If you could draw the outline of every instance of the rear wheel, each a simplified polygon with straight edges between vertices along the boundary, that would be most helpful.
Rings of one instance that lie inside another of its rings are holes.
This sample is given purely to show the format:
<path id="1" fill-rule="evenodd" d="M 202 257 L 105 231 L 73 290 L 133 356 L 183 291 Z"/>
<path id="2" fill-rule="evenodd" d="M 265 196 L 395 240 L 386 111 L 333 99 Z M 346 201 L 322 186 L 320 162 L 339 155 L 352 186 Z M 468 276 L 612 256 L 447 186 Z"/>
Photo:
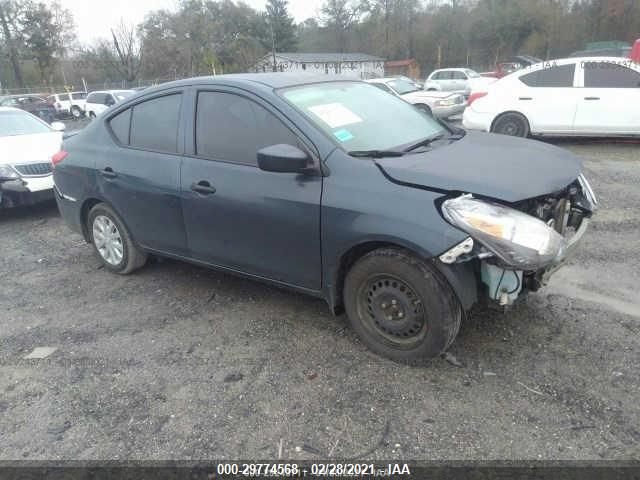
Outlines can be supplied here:
<path id="1" fill-rule="evenodd" d="M 377 353 L 398 362 L 412 364 L 422 363 L 444 352 L 456 338 L 462 318 L 462 309 L 451 287 L 434 267 L 403 250 L 391 248 L 374 250 L 360 259 L 346 275 L 344 291 L 344 302 L 349 320 L 353 328 L 367 346 Z"/>
<path id="2" fill-rule="evenodd" d="M 518 113 L 513 112 L 500 115 L 494 122 L 490 132 L 506 135 L 526 138 L 529 134 L 530 130 L 528 121 L 524 116 Z"/>
<path id="3" fill-rule="evenodd" d="M 118 215 L 106 203 L 99 203 L 91 209 L 88 216 L 87 227 L 94 248 L 105 268 L 118 274 L 128 274 L 146 264 L 147 254 L 138 248 L 133 241 L 129 232 Z"/>

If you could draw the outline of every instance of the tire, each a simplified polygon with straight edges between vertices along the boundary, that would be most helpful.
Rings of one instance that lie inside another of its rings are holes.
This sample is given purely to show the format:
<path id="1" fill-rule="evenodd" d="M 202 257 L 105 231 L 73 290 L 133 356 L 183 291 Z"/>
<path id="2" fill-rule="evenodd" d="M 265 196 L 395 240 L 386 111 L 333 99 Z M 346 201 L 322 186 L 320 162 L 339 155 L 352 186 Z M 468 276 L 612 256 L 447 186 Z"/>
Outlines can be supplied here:
<path id="1" fill-rule="evenodd" d="M 427 115 L 433 116 L 432 110 L 431 109 L 428 105 L 424 104 L 415 104 L 414 107 L 423 112 L 429 114 Z"/>
<path id="2" fill-rule="evenodd" d="M 496 118 L 491 127 L 491 132 L 494 133 L 524 138 L 528 137 L 530 130 L 529 124 L 526 118 L 521 114 L 512 112 L 502 114 Z"/>
<path id="3" fill-rule="evenodd" d="M 146 263 L 147 254 L 136 246 L 129 232 L 120 218 L 111 207 L 104 203 L 99 203 L 90 210 L 87 221 L 87 230 L 96 253 L 106 269 L 119 274 L 128 274 L 141 267 Z M 103 239 L 108 235 L 110 239 Z"/>
<path id="4" fill-rule="evenodd" d="M 82 111 L 79 107 L 74 105 L 74 106 L 71 107 L 71 116 L 75 119 L 79 119 L 83 116 L 83 112 Z"/>
<path id="5" fill-rule="evenodd" d="M 350 324 L 368 348 L 381 355 L 397 362 L 412 365 L 423 364 L 446 351 L 457 335 L 463 316 L 463 311 L 454 292 L 448 283 L 434 267 L 401 249 L 383 248 L 371 252 L 362 257 L 347 273 L 343 293 L 345 308 Z"/>

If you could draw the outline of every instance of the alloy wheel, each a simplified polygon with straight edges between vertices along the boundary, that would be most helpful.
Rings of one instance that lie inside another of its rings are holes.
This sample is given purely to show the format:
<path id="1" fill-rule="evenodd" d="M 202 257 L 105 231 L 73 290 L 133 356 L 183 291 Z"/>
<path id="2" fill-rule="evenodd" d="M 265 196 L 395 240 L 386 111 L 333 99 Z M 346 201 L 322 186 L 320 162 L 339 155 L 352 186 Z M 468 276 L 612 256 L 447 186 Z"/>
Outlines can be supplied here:
<path id="1" fill-rule="evenodd" d="M 124 253 L 124 249 L 121 235 L 116 225 L 109 217 L 103 215 L 99 215 L 94 218 L 92 229 L 93 233 L 93 239 L 95 247 L 105 262 L 111 265 L 116 266 L 122 262 Z"/>

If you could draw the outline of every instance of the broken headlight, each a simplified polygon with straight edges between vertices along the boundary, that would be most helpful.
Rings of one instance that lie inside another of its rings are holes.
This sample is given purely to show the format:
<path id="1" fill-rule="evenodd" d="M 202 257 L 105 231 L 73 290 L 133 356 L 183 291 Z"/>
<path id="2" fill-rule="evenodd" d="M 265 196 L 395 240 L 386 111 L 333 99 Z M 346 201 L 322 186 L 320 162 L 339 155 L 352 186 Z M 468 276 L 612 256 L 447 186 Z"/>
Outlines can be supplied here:
<path id="1" fill-rule="evenodd" d="M 515 269 L 528 271 L 537 270 L 549 264 L 562 253 L 565 246 L 565 241 L 562 236 L 542 221 L 532 216 L 499 204 L 475 199 L 468 194 L 457 198 L 446 200 L 442 205 L 442 212 L 445 218 L 455 226 L 463 230 L 495 254 L 505 265 Z"/>

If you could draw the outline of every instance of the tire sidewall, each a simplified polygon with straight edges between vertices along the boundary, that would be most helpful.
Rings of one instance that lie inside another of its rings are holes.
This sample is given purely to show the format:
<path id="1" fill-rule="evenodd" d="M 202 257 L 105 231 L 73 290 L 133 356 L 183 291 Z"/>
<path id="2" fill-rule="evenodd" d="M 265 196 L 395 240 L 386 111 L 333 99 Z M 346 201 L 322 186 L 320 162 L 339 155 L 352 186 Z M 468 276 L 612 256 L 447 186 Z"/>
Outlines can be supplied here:
<path id="1" fill-rule="evenodd" d="M 116 273 L 121 273 L 126 269 L 129 261 L 130 249 L 130 244 L 128 232 L 116 213 L 111 208 L 104 204 L 99 204 L 92 208 L 89 214 L 87 227 L 95 253 L 101 261 L 105 268 Z M 104 260 L 97 248 L 93 236 L 93 224 L 96 217 L 101 215 L 109 218 L 116 226 L 122 240 L 123 251 L 123 255 L 122 259 L 118 265 L 113 265 Z"/>
<path id="2" fill-rule="evenodd" d="M 368 254 L 355 264 L 348 273 L 345 282 L 345 309 L 351 326 L 370 348 L 377 353 L 393 360 L 410 364 L 437 356 L 445 350 L 449 343 L 449 332 L 446 327 L 455 313 L 451 311 L 450 295 L 454 295 L 450 286 L 440 278 L 436 272 L 421 261 L 403 254 L 395 255 L 390 253 L 384 256 Z M 427 324 L 427 332 L 421 343 L 410 349 L 395 348 L 387 338 L 367 328 L 358 308 L 358 294 L 363 283 L 377 273 L 391 274 L 401 279 L 412 289 L 422 302 Z"/>

